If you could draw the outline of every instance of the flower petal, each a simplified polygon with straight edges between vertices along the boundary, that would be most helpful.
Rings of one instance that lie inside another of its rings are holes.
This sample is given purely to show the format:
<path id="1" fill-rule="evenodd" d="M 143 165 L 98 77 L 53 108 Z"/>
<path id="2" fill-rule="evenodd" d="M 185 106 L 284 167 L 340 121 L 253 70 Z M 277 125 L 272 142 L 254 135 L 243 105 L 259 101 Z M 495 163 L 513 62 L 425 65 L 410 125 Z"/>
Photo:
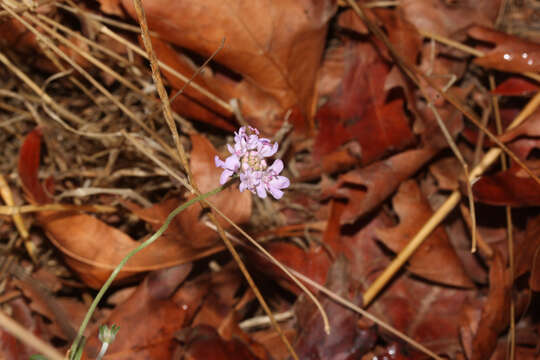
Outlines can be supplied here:
<path id="1" fill-rule="evenodd" d="M 290 186 L 290 181 L 287 177 L 283 176 L 276 176 L 272 178 L 269 183 L 269 187 L 280 189 L 282 189 L 286 188 Z"/>
<path id="2" fill-rule="evenodd" d="M 275 175 L 279 174 L 283 169 L 284 167 L 282 160 L 278 159 L 274 161 L 274 163 L 266 170 L 270 172 L 271 172 Z"/>
<path id="3" fill-rule="evenodd" d="M 224 164 L 226 168 L 234 172 L 235 171 L 240 167 L 240 162 L 239 158 L 235 155 L 233 154 L 226 159 Z"/>
<path id="4" fill-rule="evenodd" d="M 222 173 L 220 177 L 220 184 L 222 185 L 226 183 L 230 178 L 233 174 L 233 171 L 229 170 L 230 169 L 225 169 Z"/>
<path id="5" fill-rule="evenodd" d="M 276 188 L 270 187 L 269 186 L 268 190 L 275 199 L 281 199 L 284 194 L 284 192 Z"/>
<path id="6" fill-rule="evenodd" d="M 225 166 L 225 162 L 224 162 L 216 155 L 214 159 L 215 161 L 215 166 L 217 167 L 224 168 Z"/>
<path id="7" fill-rule="evenodd" d="M 256 189 L 257 195 L 261 198 L 266 198 L 267 196 L 267 195 L 264 183 L 262 182 L 261 182 L 257 185 Z"/>

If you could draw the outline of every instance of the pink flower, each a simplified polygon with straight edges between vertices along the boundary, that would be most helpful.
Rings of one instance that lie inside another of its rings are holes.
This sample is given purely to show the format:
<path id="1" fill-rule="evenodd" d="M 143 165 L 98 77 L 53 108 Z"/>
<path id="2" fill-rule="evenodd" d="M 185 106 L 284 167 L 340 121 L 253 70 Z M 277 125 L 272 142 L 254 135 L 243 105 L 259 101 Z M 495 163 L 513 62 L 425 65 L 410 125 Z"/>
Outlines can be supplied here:
<path id="1" fill-rule="evenodd" d="M 224 162 L 216 156 L 215 161 L 216 166 L 224 169 L 219 181 L 222 184 L 226 183 L 233 175 L 237 174 L 240 179 L 240 183 L 239 187 L 240 191 L 248 190 L 262 198 L 266 197 L 268 191 L 275 199 L 280 199 L 284 194 L 282 190 L 286 188 L 290 185 L 289 179 L 284 176 L 279 175 L 284 166 L 282 161 L 278 159 L 269 167 L 265 158 L 273 155 L 277 152 L 279 145 L 265 138 L 259 138 L 259 131 L 252 127 L 241 127 L 235 134 L 233 145 L 227 144 L 228 149 L 231 154 Z"/>

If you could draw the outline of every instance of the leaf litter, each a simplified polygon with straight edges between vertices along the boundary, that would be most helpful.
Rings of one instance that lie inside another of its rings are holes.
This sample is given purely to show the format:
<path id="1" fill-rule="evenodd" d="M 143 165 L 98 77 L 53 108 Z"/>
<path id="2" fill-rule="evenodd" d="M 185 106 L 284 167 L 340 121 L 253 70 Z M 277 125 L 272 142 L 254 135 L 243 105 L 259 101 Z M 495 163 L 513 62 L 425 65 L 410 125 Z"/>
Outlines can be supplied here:
<path id="1" fill-rule="evenodd" d="M 279 201 L 261 198 L 232 186 L 210 199 L 215 207 L 263 244 L 281 263 L 379 318 L 374 322 L 318 292 L 317 297 L 330 318 L 331 334 L 326 334 L 319 310 L 282 271 L 250 246 L 226 220 L 218 220 L 241 254 L 298 358 L 305 359 L 501 358 L 532 359 L 538 356 L 538 319 L 535 309 L 540 289 L 538 229 L 538 185 L 519 164 L 495 165 L 473 182 L 478 228 L 471 229 L 463 175 L 427 101 L 432 102 L 471 169 L 494 145 L 433 87 L 424 84 L 421 92 L 382 42 L 345 2 L 319 1 L 200 2 L 181 0 L 144 2 L 156 57 L 161 61 L 182 145 L 186 147 L 193 177 L 202 193 L 217 187 L 222 169 L 215 166 L 214 157 L 225 158 L 235 130 L 246 124 L 261 130 L 261 136 L 280 143 L 278 157 L 291 184 Z M 3 250 L 1 291 L 2 311 L 63 354 L 68 348 L 92 298 L 124 256 L 159 228 L 171 210 L 195 196 L 183 186 L 188 176 L 179 165 L 169 129 L 163 120 L 150 71 L 140 49 L 139 26 L 131 0 L 65 3 L 27 5 L 2 2 L 0 33 L 0 138 L 4 151 L 0 232 Z M 276 333 L 209 221 L 209 212 L 197 203 L 177 216 L 159 240 L 127 262 L 86 332 L 85 358 L 94 358 L 102 347 L 97 335 L 99 324 L 120 325 L 120 331 L 105 358 L 148 359 L 284 359 L 293 356 Z M 387 34 L 390 46 L 440 88 L 486 118 L 488 128 L 497 133 L 497 118 L 507 125 L 517 116 L 524 117 L 522 124 L 498 137 L 538 177 L 538 99 L 538 30 L 526 15 L 534 11 L 531 4 L 514 1 L 406 1 L 395 3 L 360 2 L 369 19 Z M 464 197 L 465 210 L 451 210 L 398 271 L 388 278 L 383 275 L 455 190 Z M 0 323 L 3 359 L 22 359 L 39 352 L 37 343 L 20 341 Z M 73 62 L 60 58 L 50 47 L 55 41 L 43 25 L 56 23 L 56 34 L 67 40 L 58 46 Z M 512 247 L 508 247 L 506 206 L 521 208 L 513 211 Z M 72 68 L 77 64 L 108 89 L 99 89 Z M 479 253 L 470 253 L 471 231 L 477 231 L 482 242 Z M 374 298 L 364 296 L 383 280 L 384 285 Z M 216 56 L 202 69 L 198 68 L 218 49 Z M 380 321 L 405 335 L 389 331 Z M 137 196 L 125 199 L 126 189 Z M 43 42 L 28 26 L 46 38 Z"/>

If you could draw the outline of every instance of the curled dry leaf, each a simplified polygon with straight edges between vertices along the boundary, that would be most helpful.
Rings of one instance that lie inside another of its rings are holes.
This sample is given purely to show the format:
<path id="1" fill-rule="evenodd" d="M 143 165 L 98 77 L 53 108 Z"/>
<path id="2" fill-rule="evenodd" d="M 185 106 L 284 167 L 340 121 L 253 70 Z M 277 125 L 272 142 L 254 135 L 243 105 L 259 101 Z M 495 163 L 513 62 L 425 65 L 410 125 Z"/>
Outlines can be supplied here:
<path id="1" fill-rule="evenodd" d="M 47 235 L 49 239 L 64 255 L 66 263 L 76 272 L 87 285 L 98 288 L 104 283 L 112 271 L 128 253 L 137 247 L 139 243 L 123 232 L 90 215 L 74 212 L 44 211 L 37 214 L 37 220 Z M 132 257 L 117 277 L 118 280 L 146 271 L 164 268 L 188 262 L 205 254 L 196 244 L 198 240 L 187 236 L 201 235 L 201 225 L 198 221 L 198 215 L 200 211 L 191 210 L 189 215 L 183 213 L 189 226 L 180 233 L 176 233 L 174 237 L 163 236 L 141 252 Z M 52 201 L 48 194 L 54 193 L 50 187 L 45 191 L 37 176 L 39 164 L 41 137 L 40 130 L 35 130 L 28 135 L 20 151 L 19 162 L 19 173 L 23 188 L 30 201 L 36 204 L 44 204 Z M 210 171 L 215 171 L 215 167 L 206 163 Z M 211 252 L 216 250 L 206 248 L 205 251 Z M 203 234 L 212 232 L 206 228 Z M 195 228 L 198 232 L 191 230 Z"/>
<path id="2" fill-rule="evenodd" d="M 540 70 L 540 45 L 520 38 L 516 36 L 479 26 L 475 26 L 468 30 L 469 35 L 478 40 L 495 44 L 494 48 L 489 50 L 483 49 L 485 55 L 476 58 L 474 62 L 481 66 L 509 72 L 536 72 Z"/>
<path id="3" fill-rule="evenodd" d="M 173 2 L 164 0 L 144 1 L 144 7 L 150 29 L 158 33 L 160 38 L 204 57 L 209 57 L 225 39 L 225 45 L 217 55 L 214 61 L 226 67 L 225 71 L 219 71 L 221 79 L 219 86 L 224 88 L 216 94 L 227 101 L 233 98 L 239 99 L 244 114 L 254 126 L 266 133 L 274 133 L 280 126 L 281 120 L 286 111 L 294 107 L 299 108 L 304 116 L 311 117 L 314 98 L 314 84 L 324 46 L 328 21 L 336 9 L 335 2 L 329 0 L 300 2 L 292 0 L 272 1 L 268 0 L 223 2 L 211 0 L 199 1 L 178 0 Z M 136 18 L 132 0 L 121 0 L 122 5 L 132 17 Z"/>
<path id="4" fill-rule="evenodd" d="M 449 285 L 461 287 L 473 287 L 473 283 L 467 275 L 460 260 L 450 242 L 443 226 L 439 225 L 415 252 L 409 260 L 410 264 L 408 268 L 412 273 L 429 280 Z M 434 214 L 429 203 L 414 180 L 410 180 L 401 184 L 393 200 L 394 209 L 401 221 L 398 226 L 388 229 L 381 229 L 376 232 L 380 240 L 394 252 L 399 253 L 430 218 Z"/>

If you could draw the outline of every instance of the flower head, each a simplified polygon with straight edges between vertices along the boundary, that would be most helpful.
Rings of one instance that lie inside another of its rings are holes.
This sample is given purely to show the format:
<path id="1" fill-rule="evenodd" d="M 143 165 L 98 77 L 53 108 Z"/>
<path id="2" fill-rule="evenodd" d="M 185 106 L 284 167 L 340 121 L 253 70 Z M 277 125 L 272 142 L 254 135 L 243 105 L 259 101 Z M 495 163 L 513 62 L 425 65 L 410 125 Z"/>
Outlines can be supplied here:
<path id="1" fill-rule="evenodd" d="M 279 175 L 284 166 L 282 161 L 278 159 L 269 167 L 265 158 L 272 156 L 277 152 L 279 145 L 266 138 L 259 138 L 259 131 L 252 127 L 241 127 L 235 134 L 233 145 L 229 144 L 226 146 L 231 154 L 224 162 L 216 156 L 215 161 L 216 166 L 223 169 L 220 179 L 221 184 L 225 183 L 236 173 L 240 179 L 240 183 L 239 187 L 240 191 L 248 190 L 262 198 L 266 197 L 268 191 L 275 199 L 280 199 L 283 195 L 282 189 L 287 188 L 290 184 L 289 179 L 284 176 Z"/>

